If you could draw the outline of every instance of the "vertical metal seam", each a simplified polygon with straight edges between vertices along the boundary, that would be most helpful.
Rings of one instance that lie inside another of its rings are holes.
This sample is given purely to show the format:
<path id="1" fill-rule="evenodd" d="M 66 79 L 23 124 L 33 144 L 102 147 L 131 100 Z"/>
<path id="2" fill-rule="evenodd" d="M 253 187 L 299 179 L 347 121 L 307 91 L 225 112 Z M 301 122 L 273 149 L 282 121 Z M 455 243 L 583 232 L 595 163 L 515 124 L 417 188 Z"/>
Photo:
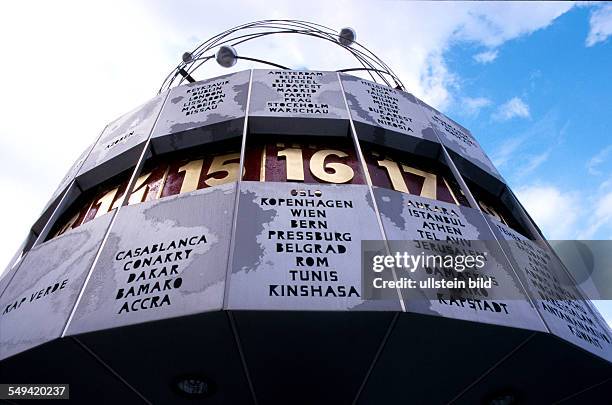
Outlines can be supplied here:
<path id="1" fill-rule="evenodd" d="M 453 176 L 458 183 L 468 201 L 481 216 L 499 248 L 502 252 L 507 262 L 519 283 L 521 288 L 525 294 L 538 318 L 543 325 L 546 331 L 550 331 L 548 325 L 534 303 L 529 292 L 521 280 L 516 270 L 510 261 L 502 246 L 500 241 L 491 228 L 483 212 L 463 178 L 446 148 L 442 140 L 441 134 L 431 121 L 427 117 L 424 110 L 425 107 L 417 102 L 417 105 L 423 115 L 432 128 L 440 146 L 444 157 Z M 456 397 L 448 403 L 451 403 L 461 396 L 464 392 L 468 390 L 504 361 L 506 357 L 511 355 L 522 346 L 525 342 L 533 337 L 537 332 L 533 332 L 527 340 L 516 347 L 498 362 L 466 388 Z"/>
<path id="2" fill-rule="evenodd" d="M 522 281 L 517 270 L 510 260 L 508 255 L 501 244 L 501 242 L 493 230 L 487 218 L 472 194 L 470 189 L 464 181 L 453 160 L 443 144 L 441 146 L 446 160 L 448 161 L 452 174 L 462 182 L 467 192 L 466 197 L 472 200 L 475 205 L 473 209 L 479 213 L 485 224 L 493 237 L 497 245 L 504 256 L 508 265 L 519 283 L 522 290 L 529 301 L 535 312 L 545 328 L 545 331 L 551 332 L 548 324 L 540 313 L 530 293 L 530 292 Z"/>
<path id="3" fill-rule="evenodd" d="M 434 133 L 435 133 L 441 148 L 442 153 L 446 162 L 447 162 L 453 176 L 458 183 L 469 203 L 470 207 L 480 212 L 481 210 L 480 206 L 460 173 L 442 141 L 436 129 L 434 127 Z"/>
<path id="4" fill-rule="evenodd" d="M 43 243 L 42 239 L 46 238 L 51 229 L 50 229 L 65 211 L 67 203 L 64 202 L 69 193 L 74 187 L 79 187 L 76 183 L 76 178 L 71 181 L 69 185 L 61 194 L 61 198 L 56 207 L 51 214 L 43 227 L 41 231 L 36 237 L 34 242 L 28 252 Z"/>
<path id="5" fill-rule="evenodd" d="M 441 134 L 431 121 L 427 117 L 424 111 L 424 107 L 417 102 L 418 107 L 433 129 L 445 159 L 447 162 L 453 176 L 463 191 L 470 204 L 475 207 L 468 207 L 472 208 L 478 212 L 485 223 L 500 250 L 503 254 L 511 270 L 514 274 L 527 298 L 544 327 L 546 331 L 550 332 L 548 325 L 538 310 L 536 305 L 531 295 L 519 276 L 517 269 L 515 269 L 507 254 L 503 248 L 499 239 L 491 227 L 486 217 L 455 164 L 451 156 L 442 140 Z"/>
<path id="6" fill-rule="evenodd" d="M 530 216 L 527 211 L 520 202 L 514 193 L 506 183 L 504 183 L 508 191 L 511 196 L 515 201 L 521 213 L 525 218 L 528 225 L 529 230 L 538 241 L 542 241 L 546 242 L 546 239 Z"/>
<path id="7" fill-rule="evenodd" d="M 8 277 L 9 274 L 12 270 L 12 275 L 10 277 L 2 290 L 0 290 L 0 298 L 3 294 L 8 288 L 8 287 L 19 270 L 28 252 L 23 253 L 23 249 L 27 244 L 28 238 L 31 233 L 31 229 L 28 233 L 28 237 L 26 237 L 20 246 L 17 251 L 13 256 L 8 264 L 5 269 L 6 271 L 0 274 L 0 281 L 4 279 L 4 277 Z M 13 267 L 15 270 L 13 271 Z"/>
<path id="8" fill-rule="evenodd" d="M 534 297 L 532 297 L 531 291 L 527 288 L 521 279 L 519 275 L 518 269 L 514 266 L 511 260 L 509 255 L 503 247 L 501 242 L 495 234 L 488 220 L 485 216 L 486 213 L 480 212 L 481 215 L 496 241 L 498 246 L 506 259 L 507 263 L 515 274 L 517 279 L 534 310 L 543 324 L 546 330 L 544 331 L 552 334 L 552 331 L 547 321 L 542 315 L 539 310 Z"/>
<path id="9" fill-rule="evenodd" d="M 380 233 L 387 253 L 390 254 L 390 249 L 388 243 L 388 239 L 383 225 L 379 208 L 374 195 L 372 183 L 365 158 L 361 149 L 356 130 L 344 88 L 339 72 L 336 72 L 348 117 L 350 127 L 351 137 L 364 175 L 372 203 L 375 215 L 379 228 Z M 402 312 L 407 312 L 403 298 L 400 289 L 396 287 L 399 302 Z M 395 269 L 391 269 L 392 274 L 395 281 L 398 280 Z"/>
<path id="10" fill-rule="evenodd" d="M 535 228 L 536 234 L 539 238 L 538 241 L 544 244 L 547 248 L 557 260 L 561 266 L 562 270 L 570 279 L 574 283 L 574 287 L 576 290 L 582 297 L 586 304 L 586 306 L 589 311 L 602 325 L 605 333 L 610 337 L 612 336 L 612 330 L 595 306 L 592 301 L 577 282 L 575 278 L 550 244 L 546 238 L 541 235 L 539 229 L 527 211 L 509 187 L 507 188 L 530 225 Z"/>
<path id="11" fill-rule="evenodd" d="M 82 286 L 80 290 L 76 300 L 72 308 L 69 316 L 64 324 L 64 327 L 60 336 L 61 338 L 65 337 L 68 328 L 85 291 L 91 276 L 95 267 L 96 266 L 103 249 L 110 234 L 110 231 L 115 220 L 118 208 L 110 215 L 113 215 L 106 229 L 100 245 L 96 252 L 94 259 L 88 271 Z"/>
<path id="12" fill-rule="evenodd" d="M 228 255 L 224 292 L 222 307 L 225 311 L 229 290 L 229 278 L 231 275 L 231 271 L 233 264 L 233 255 L 235 247 L 235 238 L 238 219 L 238 213 L 239 199 L 243 174 L 246 151 L 245 152 L 248 126 L 248 120 L 250 108 L 250 102 L 252 87 L 252 83 L 253 69 L 250 69 L 249 80 L 249 84 L 247 92 L 247 96 L 241 143 L 240 158 L 238 180 L 236 183 L 236 190 L 230 235 L 230 243 Z"/>
<path id="13" fill-rule="evenodd" d="M 366 182 L 369 194 L 372 201 L 375 216 L 378 224 L 381 237 L 387 254 L 390 254 L 390 249 L 388 243 L 388 238 L 384 229 L 379 208 L 374 195 L 372 183 L 367 166 L 367 163 L 363 154 L 346 95 L 340 74 L 338 71 L 337 76 L 349 121 L 351 136 Z M 353 404 L 357 402 L 368 381 L 370 376 L 376 365 L 381 354 L 401 312 L 405 312 L 407 312 L 403 297 L 400 289 L 396 287 L 396 291 L 401 311 L 394 313 L 394 317 L 389 325 L 385 334 L 382 338 L 376 353 L 372 360 L 366 373 L 356 393 Z M 395 281 L 399 280 L 394 268 L 391 272 Z"/>
<path id="14" fill-rule="evenodd" d="M 88 285 L 91 277 L 107 241 L 119 212 L 122 207 L 128 202 L 130 193 L 146 159 L 151 136 L 157 124 L 159 118 L 164 108 L 171 90 L 168 90 L 161 105 L 154 122 L 149 132 L 146 142 L 145 142 L 140 156 L 135 166 L 123 196 L 123 200 L 121 204 L 118 205 L 114 212 L 101 243 L 83 284 L 76 301 L 66 322 L 63 330 L 60 336 L 64 337 L 70 325 L 77 308 Z"/>
<path id="15" fill-rule="evenodd" d="M 226 308 L 229 294 L 230 283 L 230 279 L 232 271 L 235 246 L 236 229 L 237 229 L 240 195 L 246 152 L 246 141 L 248 130 L 248 121 L 250 109 L 250 104 L 252 88 L 253 69 L 250 69 L 246 103 L 241 143 L 238 179 L 236 183 L 236 192 L 234 202 L 234 207 L 230 235 L 230 245 L 228 251 L 228 256 L 224 288 L 224 292 L 221 310 L 226 313 L 232 330 L 232 334 L 235 340 L 242 367 L 247 381 L 252 398 L 254 403 L 257 404 L 257 399 L 242 346 L 241 340 L 233 316 L 232 311 Z"/>

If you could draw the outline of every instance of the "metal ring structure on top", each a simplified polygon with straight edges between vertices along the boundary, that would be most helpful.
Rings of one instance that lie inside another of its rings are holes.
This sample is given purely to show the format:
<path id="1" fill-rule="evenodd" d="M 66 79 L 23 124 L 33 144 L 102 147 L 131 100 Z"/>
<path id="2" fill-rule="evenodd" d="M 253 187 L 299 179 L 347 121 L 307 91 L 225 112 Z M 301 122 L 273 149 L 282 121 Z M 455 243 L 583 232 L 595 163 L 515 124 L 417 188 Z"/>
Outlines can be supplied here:
<path id="1" fill-rule="evenodd" d="M 214 51 L 224 45 L 234 47 L 249 41 L 266 36 L 280 34 L 297 34 L 317 38 L 331 42 L 351 53 L 362 67 L 342 69 L 337 71 L 366 71 L 374 82 L 380 83 L 403 90 L 406 89 L 399 78 L 387 64 L 366 47 L 353 39 L 349 45 L 342 44 L 339 39 L 339 31 L 316 23 L 298 20 L 271 19 L 242 24 L 215 35 L 203 42 L 186 55 L 190 56 L 187 61 L 183 60 L 167 75 L 160 88 L 158 93 L 182 84 L 186 81 L 193 82 L 193 73 L 208 61 L 215 58 Z M 237 56 L 237 59 L 248 60 L 283 68 L 283 65 L 245 56 Z"/>

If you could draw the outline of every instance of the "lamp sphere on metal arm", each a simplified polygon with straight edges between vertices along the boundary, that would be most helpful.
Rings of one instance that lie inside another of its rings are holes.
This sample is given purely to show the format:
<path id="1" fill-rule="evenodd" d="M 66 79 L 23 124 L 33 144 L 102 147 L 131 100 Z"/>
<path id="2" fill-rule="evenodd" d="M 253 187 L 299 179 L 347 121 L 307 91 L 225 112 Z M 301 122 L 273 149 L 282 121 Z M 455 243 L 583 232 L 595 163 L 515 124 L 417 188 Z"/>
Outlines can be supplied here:
<path id="1" fill-rule="evenodd" d="M 188 52 L 184 52 L 186 53 L 183 53 L 182 58 L 183 62 L 187 64 L 193 62 L 193 57 L 192 53 Z"/>
<path id="2" fill-rule="evenodd" d="M 353 28 L 347 27 L 341 29 L 338 40 L 342 45 L 347 46 L 351 46 L 354 42 L 356 39 L 356 32 Z"/>
<path id="3" fill-rule="evenodd" d="M 228 68 L 233 66 L 236 64 L 238 56 L 236 50 L 231 46 L 227 45 L 223 45 L 216 51 L 215 58 L 219 65 Z"/>

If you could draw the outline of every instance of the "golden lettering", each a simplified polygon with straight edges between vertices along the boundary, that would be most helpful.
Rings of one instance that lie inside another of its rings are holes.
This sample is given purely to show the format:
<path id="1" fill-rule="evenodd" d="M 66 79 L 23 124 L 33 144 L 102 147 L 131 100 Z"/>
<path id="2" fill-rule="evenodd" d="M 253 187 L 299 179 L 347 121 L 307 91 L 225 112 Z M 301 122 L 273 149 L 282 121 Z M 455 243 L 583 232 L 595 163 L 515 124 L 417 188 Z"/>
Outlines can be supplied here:
<path id="1" fill-rule="evenodd" d="M 394 190 L 406 193 L 409 193 L 409 191 L 399 167 L 397 163 L 389 159 L 385 159 L 377 162 L 378 166 L 385 168 Z"/>
<path id="2" fill-rule="evenodd" d="M 162 193 L 165 186 L 166 180 L 167 182 L 167 178 L 169 171 L 170 166 L 167 166 L 164 172 L 164 174 L 160 182 L 157 193 L 155 199 L 157 199 L 161 198 Z"/>
<path id="3" fill-rule="evenodd" d="M 109 212 L 118 192 L 118 188 L 114 188 L 108 192 L 93 205 L 99 205 L 96 213 L 94 218 L 98 218 L 100 216 Z"/>
<path id="4" fill-rule="evenodd" d="M 208 175 L 223 172 L 228 173 L 224 177 L 220 179 L 212 177 L 205 180 L 205 184 L 212 187 L 237 180 L 240 166 L 238 162 L 227 163 L 227 161 L 241 158 L 240 157 L 240 153 L 232 153 L 224 155 L 216 156 L 212 161 L 211 165 L 208 171 Z"/>
<path id="5" fill-rule="evenodd" d="M 260 182 L 264 182 L 265 181 L 266 163 L 266 150 L 267 146 L 265 145 L 264 144 L 261 157 L 260 176 Z"/>
<path id="6" fill-rule="evenodd" d="M 286 161 L 286 169 L 287 177 L 286 175 L 288 181 L 304 181 L 304 173 L 302 151 L 300 148 L 289 148 L 281 150 L 277 152 L 277 157 L 284 157 Z"/>
<path id="7" fill-rule="evenodd" d="M 128 203 L 129 205 L 139 203 L 144 201 L 146 194 L 149 190 L 149 185 L 144 183 L 151 177 L 151 173 L 146 173 L 148 174 L 141 175 L 137 180 L 134 186 L 134 189 L 129 198 Z"/>
<path id="8" fill-rule="evenodd" d="M 436 190 L 436 185 L 437 181 L 436 179 L 436 175 L 431 173 L 410 167 L 406 165 L 401 165 L 404 172 L 410 173 L 424 178 L 424 182 L 421 191 L 420 196 L 425 198 L 436 199 L 437 195 Z"/>
<path id="9" fill-rule="evenodd" d="M 178 173 L 184 172 L 185 174 L 181 187 L 179 194 L 193 191 L 197 190 L 199 180 L 203 165 L 203 159 L 199 159 L 191 161 L 184 165 L 179 168 Z"/>
<path id="10" fill-rule="evenodd" d="M 343 158 L 348 156 L 348 154 L 342 151 L 336 150 L 321 150 L 314 153 L 311 157 L 309 167 L 313 176 L 322 181 L 339 184 L 348 182 L 354 178 L 354 170 L 349 166 L 343 163 L 333 162 L 335 163 L 325 163 L 326 158 L 331 155 Z M 334 173 L 329 173 L 324 169 L 332 170 Z"/>
<path id="11" fill-rule="evenodd" d="M 477 201 L 480 206 L 483 212 L 493 217 L 500 222 L 501 222 L 507 225 L 506 221 L 504 219 L 495 209 L 481 201 Z"/>
<path id="12" fill-rule="evenodd" d="M 66 222 L 64 226 L 59 229 L 52 237 L 53 238 L 57 236 L 61 235 L 70 229 L 75 225 L 75 223 L 79 217 L 79 213 L 78 212 Z"/>
<path id="13" fill-rule="evenodd" d="M 445 177 L 443 177 L 443 180 L 445 185 L 452 197 L 454 202 L 456 205 L 460 205 L 452 189 L 447 181 Z"/>
<path id="14" fill-rule="evenodd" d="M 394 190 L 410 194 L 415 194 L 410 192 L 407 186 L 403 175 L 398 164 L 394 161 L 387 158 L 383 160 L 377 161 L 378 166 L 385 169 L 390 180 L 392 186 Z M 423 178 L 424 180 L 420 195 L 421 196 L 427 198 L 436 199 L 437 181 L 436 175 L 431 173 L 427 172 L 402 164 L 401 168 L 404 172 L 413 174 Z"/>

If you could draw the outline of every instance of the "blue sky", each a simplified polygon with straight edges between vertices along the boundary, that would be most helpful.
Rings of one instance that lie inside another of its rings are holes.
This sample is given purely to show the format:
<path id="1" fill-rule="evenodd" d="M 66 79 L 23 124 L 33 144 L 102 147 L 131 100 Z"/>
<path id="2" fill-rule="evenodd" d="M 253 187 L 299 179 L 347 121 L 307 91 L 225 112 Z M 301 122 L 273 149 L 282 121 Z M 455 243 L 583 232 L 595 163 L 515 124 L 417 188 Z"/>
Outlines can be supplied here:
<path id="1" fill-rule="evenodd" d="M 445 56 L 449 68 L 456 76 L 456 98 L 445 111 L 471 129 L 500 171 L 544 232 L 550 239 L 612 239 L 612 120 L 612 40 L 588 41 L 594 9 L 583 7 L 570 10 L 553 21 L 549 26 L 491 49 L 476 43 L 459 43 L 449 48 Z M 612 325 L 612 306 L 611 302 L 598 302 L 598 306 Z"/>
<path id="2" fill-rule="evenodd" d="M 449 49 L 446 58 L 449 68 L 457 77 L 457 97 L 445 111 L 470 128 L 511 186 L 550 239 L 612 239 L 612 228 L 610 199 L 612 172 L 612 41 L 606 40 L 590 45 L 587 41 L 593 9 L 584 7 L 573 9 L 560 16 L 546 28 L 507 42 L 493 50 L 474 43 L 459 43 Z"/>
<path id="3" fill-rule="evenodd" d="M 0 3 L 0 46 L 3 56 L 0 75 L 4 78 L 0 103 L 0 188 L 6 194 L 0 201 L 6 231 L 0 234 L 0 273 L 69 167 L 108 122 L 154 96 L 165 75 L 177 64 L 182 53 L 218 32 L 245 22 L 270 18 L 292 18 L 308 20 L 337 28 L 350 25 L 357 30 L 357 39 L 383 58 L 399 75 L 409 91 L 440 109 L 472 131 L 546 235 L 552 239 L 595 238 L 612 240 L 612 12 L 612 3 L 579 4 L 567 2 L 470 2 L 336 1 L 312 0 L 308 2 L 239 0 L 212 2 L 185 0 L 177 3 L 159 0 L 109 1 L 94 3 L 66 0 L 55 2 L 29 0 Z M 288 38 L 280 42 L 261 40 L 244 51 L 251 56 L 260 56 L 293 67 L 334 70 L 356 65 L 333 48 L 321 47 L 320 42 Z M 203 74 L 211 77 L 228 71 L 211 64 Z M 241 62 L 234 69 L 238 70 L 259 66 Z M 607 320 L 612 320 L 612 309 L 606 311 Z"/>

